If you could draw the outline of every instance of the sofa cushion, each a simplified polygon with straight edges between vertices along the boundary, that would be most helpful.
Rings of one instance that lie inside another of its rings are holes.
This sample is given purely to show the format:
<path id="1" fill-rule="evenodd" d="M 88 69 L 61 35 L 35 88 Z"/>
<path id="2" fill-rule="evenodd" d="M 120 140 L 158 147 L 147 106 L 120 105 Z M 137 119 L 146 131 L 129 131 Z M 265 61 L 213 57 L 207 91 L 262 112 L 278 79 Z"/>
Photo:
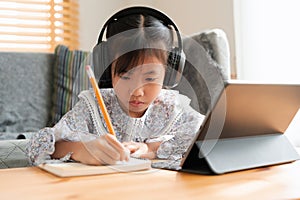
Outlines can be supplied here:
<path id="1" fill-rule="evenodd" d="M 89 62 L 89 52 L 77 50 L 72 51 L 67 47 L 63 45 L 58 45 L 55 50 L 55 54 L 54 77 L 54 92 L 52 100 L 53 104 L 51 114 L 52 118 L 51 123 L 53 125 L 57 123 L 63 115 L 71 109 L 73 104 L 74 100 L 79 92 L 77 92 L 87 88 L 88 82 L 87 84 L 88 79 L 84 77 L 80 77 L 86 74 L 81 72 L 84 71 L 85 64 Z"/>
<path id="2" fill-rule="evenodd" d="M 26 153 L 26 148 L 28 144 L 29 140 L 28 139 L 25 139 L 21 140 L 0 140 L 0 169 L 5 168 L 22 167 L 26 167 L 31 165 Z"/>
<path id="3" fill-rule="evenodd" d="M 54 55 L 46 53 L 26 53 L 4 52 L 0 52 L 0 138 L 7 139 L 12 138 L 10 134 L 14 133 L 32 131 L 36 131 L 48 125 L 50 118 L 52 88 L 52 68 Z"/>

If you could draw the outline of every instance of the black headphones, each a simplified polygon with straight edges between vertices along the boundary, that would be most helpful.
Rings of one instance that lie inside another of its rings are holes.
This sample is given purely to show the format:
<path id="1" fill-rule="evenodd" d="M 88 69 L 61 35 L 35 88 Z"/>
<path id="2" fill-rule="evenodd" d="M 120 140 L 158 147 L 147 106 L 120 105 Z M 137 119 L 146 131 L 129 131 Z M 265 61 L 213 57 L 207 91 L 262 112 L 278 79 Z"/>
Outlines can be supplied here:
<path id="1" fill-rule="evenodd" d="M 96 77 L 100 77 L 98 84 L 100 88 L 112 88 L 111 73 L 111 69 L 110 65 L 112 61 L 110 57 L 108 52 L 107 41 L 103 41 L 104 33 L 110 23 L 114 22 L 119 19 L 132 15 L 139 14 L 152 16 L 162 22 L 169 29 L 173 28 L 176 33 L 178 46 L 171 49 L 169 53 L 168 60 L 168 66 L 166 70 L 166 74 L 164 80 L 164 87 L 168 88 L 172 88 L 176 86 L 179 82 L 184 68 L 185 62 L 185 55 L 183 51 L 183 46 L 181 36 L 178 29 L 173 21 L 167 16 L 163 13 L 159 11 L 152 8 L 146 7 L 136 6 L 138 7 L 130 7 L 119 11 L 109 18 L 103 26 L 99 36 L 97 44 L 93 50 L 93 61 L 94 69 Z"/>

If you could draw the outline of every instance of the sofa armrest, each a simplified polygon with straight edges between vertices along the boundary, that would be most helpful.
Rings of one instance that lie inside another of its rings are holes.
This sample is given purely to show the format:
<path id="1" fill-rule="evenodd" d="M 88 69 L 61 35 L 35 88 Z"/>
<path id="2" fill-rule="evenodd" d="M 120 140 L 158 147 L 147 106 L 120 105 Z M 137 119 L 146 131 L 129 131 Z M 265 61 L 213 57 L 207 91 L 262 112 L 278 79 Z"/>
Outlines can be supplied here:
<path id="1" fill-rule="evenodd" d="M 26 167 L 30 166 L 30 162 L 27 156 L 26 149 L 26 147 L 29 141 L 29 139 L 21 139 L 19 140 L 0 140 L 0 168 L 9 168 L 22 167 Z"/>
<path id="2" fill-rule="evenodd" d="M 175 89 L 187 96 L 191 99 L 191 106 L 200 113 L 206 115 L 212 107 L 217 99 L 221 91 L 223 90 L 225 81 L 230 79 L 230 55 L 228 41 L 225 32 L 220 29 L 212 29 L 204 31 L 183 38 L 183 49 L 186 56 L 186 60 L 181 81 Z"/>
<path id="3" fill-rule="evenodd" d="M 211 29 L 200 32 L 202 33 L 197 33 L 191 36 L 196 41 L 203 46 L 203 47 L 215 62 L 217 63 L 220 68 L 224 80 L 226 80 L 230 79 L 230 51 L 228 39 L 226 34 L 222 29 L 214 28 L 216 29 Z"/>

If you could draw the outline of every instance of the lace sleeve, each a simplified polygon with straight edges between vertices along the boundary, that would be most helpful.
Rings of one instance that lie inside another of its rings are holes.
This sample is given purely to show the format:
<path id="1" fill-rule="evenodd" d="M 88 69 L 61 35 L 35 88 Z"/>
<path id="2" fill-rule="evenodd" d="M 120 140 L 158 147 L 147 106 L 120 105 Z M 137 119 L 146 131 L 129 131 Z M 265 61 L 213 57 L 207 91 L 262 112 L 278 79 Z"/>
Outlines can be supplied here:
<path id="1" fill-rule="evenodd" d="M 167 140 L 163 142 L 162 143 L 157 151 L 157 157 L 159 158 L 166 159 L 177 160 L 181 159 L 184 154 L 187 150 L 194 138 L 199 128 L 203 121 L 204 117 L 204 116 L 196 112 L 192 113 L 183 113 L 183 114 L 177 121 L 173 126 L 168 134 L 168 135 L 172 135 L 171 139 Z"/>
<path id="2" fill-rule="evenodd" d="M 27 154 L 32 165 L 37 165 L 41 163 L 42 163 L 46 160 L 50 159 L 50 155 L 54 153 L 54 139 L 53 128 L 49 128 L 47 127 L 43 129 L 32 135 L 29 142 L 27 147 L 26 148 Z"/>
<path id="3" fill-rule="evenodd" d="M 90 133 L 94 132 L 87 106 L 82 100 L 77 103 L 73 109 L 64 115 L 61 119 L 55 126 L 51 128 L 47 127 L 40 130 L 32 136 L 28 145 L 26 149 L 30 160 L 33 165 L 37 165 L 44 162 L 46 160 L 51 159 L 51 155 L 54 153 L 55 149 L 54 145 L 56 141 L 62 140 L 75 141 L 90 140 L 96 137 Z"/>

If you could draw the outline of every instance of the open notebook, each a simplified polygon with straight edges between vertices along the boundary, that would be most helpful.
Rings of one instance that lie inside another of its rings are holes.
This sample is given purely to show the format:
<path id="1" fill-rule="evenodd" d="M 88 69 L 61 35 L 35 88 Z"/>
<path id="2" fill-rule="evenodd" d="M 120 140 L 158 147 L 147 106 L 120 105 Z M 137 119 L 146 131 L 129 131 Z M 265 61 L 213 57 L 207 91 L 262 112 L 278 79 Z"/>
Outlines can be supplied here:
<path id="1" fill-rule="evenodd" d="M 38 167 L 55 175 L 62 177 L 82 176 L 87 175 L 96 175 L 113 173 L 128 172 L 147 170 L 151 168 L 151 161 L 149 160 L 145 160 L 133 158 L 129 158 L 131 159 L 127 162 L 117 162 L 117 164 L 113 165 L 96 166 L 81 164 L 83 163 L 73 162 L 65 162 L 45 163 L 38 166 Z"/>

